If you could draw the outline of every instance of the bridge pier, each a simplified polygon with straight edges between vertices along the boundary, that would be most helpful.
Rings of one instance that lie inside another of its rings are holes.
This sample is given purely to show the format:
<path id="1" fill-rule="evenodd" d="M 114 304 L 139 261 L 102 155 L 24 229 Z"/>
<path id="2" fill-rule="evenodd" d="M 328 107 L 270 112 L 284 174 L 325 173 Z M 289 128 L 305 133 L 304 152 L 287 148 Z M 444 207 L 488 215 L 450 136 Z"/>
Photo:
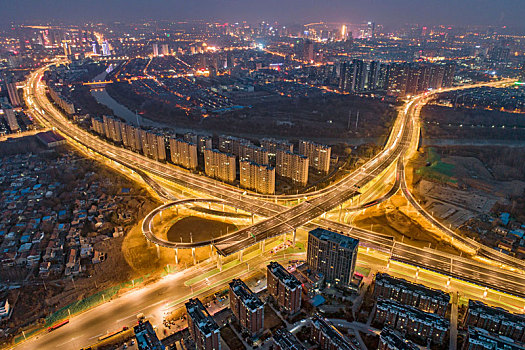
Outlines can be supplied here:
<path id="1" fill-rule="evenodd" d="M 298 230 L 294 229 L 293 232 L 293 240 L 292 238 L 293 247 L 295 247 L 296 243 L 296 231 Z"/>
<path id="2" fill-rule="evenodd" d="M 156 245 L 157 255 L 158 258 L 160 258 L 160 249 L 159 245 Z"/>
<path id="3" fill-rule="evenodd" d="M 242 262 L 243 260 L 243 253 L 244 249 L 241 249 L 239 252 L 239 261 Z"/>
<path id="4" fill-rule="evenodd" d="M 251 222 L 253 226 L 254 223 L 254 215 L 252 212 L 251 217 Z"/>
<path id="5" fill-rule="evenodd" d="M 220 269 L 218 270 L 222 272 L 222 257 L 218 252 L 217 255 L 218 253 L 217 264 L 217 268 Z"/>
<path id="6" fill-rule="evenodd" d="M 264 253 L 265 249 L 265 240 L 262 240 L 260 243 L 260 248 L 262 253 Z"/>
<path id="7" fill-rule="evenodd" d="M 339 211 L 338 223 L 339 222 L 341 222 L 342 208 L 342 204 L 340 204 Z"/>
<path id="8" fill-rule="evenodd" d="M 178 264 L 178 248 L 175 248 L 175 263 Z"/>
<path id="9" fill-rule="evenodd" d="M 192 254 L 193 260 L 193 264 L 196 265 L 196 256 L 195 249 L 196 248 L 192 247 Z"/>

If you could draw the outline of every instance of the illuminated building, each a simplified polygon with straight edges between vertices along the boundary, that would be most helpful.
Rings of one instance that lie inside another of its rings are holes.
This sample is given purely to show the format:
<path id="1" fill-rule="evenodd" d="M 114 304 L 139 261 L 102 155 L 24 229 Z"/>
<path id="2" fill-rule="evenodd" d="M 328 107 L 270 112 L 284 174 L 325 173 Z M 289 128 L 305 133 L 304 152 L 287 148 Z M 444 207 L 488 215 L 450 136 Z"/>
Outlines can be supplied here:
<path id="1" fill-rule="evenodd" d="M 404 339 L 401 333 L 396 331 L 389 327 L 384 327 L 380 334 L 378 350 L 417 350 L 420 348 L 410 341 Z"/>
<path id="2" fill-rule="evenodd" d="M 313 142 L 305 141 L 299 141 L 299 153 L 309 158 L 309 165 L 315 169 L 320 171 L 324 173 L 328 173 L 330 166 L 331 150 L 330 146 L 318 144 Z"/>
<path id="3" fill-rule="evenodd" d="M 375 281 L 374 294 L 375 298 L 392 299 L 404 304 L 410 305 L 416 307 L 421 310 L 426 312 L 430 312 L 444 316 L 448 308 L 450 300 L 450 295 L 440 290 L 431 289 L 419 284 L 409 282 L 403 279 L 393 277 L 384 273 L 377 273 Z"/>
<path id="4" fill-rule="evenodd" d="M 330 321 L 319 316 L 317 315 L 312 317 L 312 326 L 311 339 L 314 344 L 316 344 L 318 349 L 325 350 L 353 350 L 354 348 L 343 335 Z"/>
<path id="5" fill-rule="evenodd" d="M 231 183 L 235 181 L 236 177 L 236 160 L 235 156 L 230 154 L 221 152 L 215 149 L 205 149 L 204 151 L 205 171 L 206 175 L 210 177 L 219 179 L 219 180 Z"/>
<path id="6" fill-rule="evenodd" d="M 376 323 L 391 327 L 400 332 L 404 332 L 408 335 L 419 338 L 420 340 L 436 344 L 442 344 L 447 338 L 446 336 L 450 326 L 449 321 L 441 316 L 431 313 L 427 313 L 409 305 L 405 305 L 393 300 L 379 299 L 376 304 L 376 312 L 374 318 L 374 323 Z"/>
<path id="7" fill-rule="evenodd" d="M 102 46 L 102 52 L 103 56 L 110 56 L 111 54 L 109 45 L 108 41 L 103 41 Z"/>
<path id="8" fill-rule="evenodd" d="M 101 51 L 100 48 L 100 44 L 99 46 L 98 42 L 94 41 L 92 43 L 92 51 L 94 55 L 100 55 Z"/>
<path id="9" fill-rule="evenodd" d="M 273 339 L 274 343 L 273 345 L 275 350 L 307 350 L 296 337 L 290 332 L 285 328 L 281 328 L 274 332 Z"/>
<path id="10" fill-rule="evenodd" d="M 276 171 L 277 175 L 291 179 L 293 183 L 298 185 L 305 186 L 308 181 L 308 173 L 309 161 L 308 157 L 301 155 L 292 153 L 288 151 L 281 150 L 277 150 L 276 159 Z"/>
<path id="11" fill-rule="evenodd" d="M 261 165 L 265 165 L 269 164 L 269 154 L 267 150 L 261 147 L 256 146 L 251 144 L 241 144 L 239 147 L 239 160 L 246 160 L 254 162 Z"/>
<path id="12" fill-rule="evenodd" d="M 158 43 L 153 43 L 152 48 L 153 46 L 153 55 L 154 57 L 158 57 L 159 55 L 159 47 Z"/>
<path id="13" fill-rule="evenodd" d="M 218 350 L 221 348 L 220 343 L 220 330 L 216 322 L 203 305 L 199 299 L 189 299 L 189 301 L 185 304 L 188 317 L 187 320 L 189 332 L 195 344 L 196 349 L 201 350 Z"/>
<path id="14" fill-rule="evenodd" d="M 282 150 L 290 152 L 293 152 L 293 144 L 287 141 L 283 140 L 279 140 L 271 138 L 262 138 L 261 143 L 262 147 L 269 151 L 269 155 L 275 156 L 277 152 L 277 150 Z"/>
<path id="15" fill-rule="evenodd" d="M 120 125 L 117 125 L 117 121 L 114 119 L 108 116 L 104 115 L 103 117 L 104 129 L 106 138 L 118 143 L 122 142 L 121 130 Z"/>
<path id="16" fill-rule="evenodd" d="M 221 152 L 230 153 L 238 157 L 240 154 L 241 145 L 249 145 L 252 143 L 248 140 L 231 136 L 221 135 L 220 134 L 218 148 Z"/>
<path id="17" fill-rule="evenodd" d="M 503 309 L 489 306 L 480 301 L 471 299 L 469 301 L 467 314 L 464 320 L 465 327 L 475 327 L 487 330 L 487 331 L 507 337 L 521 343 L 525 343 L 525 315 L 515 314 L 509 312 Z"/>
<path id="18" fill-rule="evenodd" d="M 21 100 L 17 90 L 16 83 L 12 81 L 11 81 L 6 82 L 6 83 L 9 99 L 10 102 L 13 107 L 17 107 L 21 106 Z"/>
<path id="19" fill-rule="evenodd" d="M 353 277 L 356 261 L 359 240 L 334 232 L 320 228 L 317 228 L 308 232 L 307 263 L 310 269 L 315 273 L 322 273 L 327 283 L 332 283 L 344 287 L 348 287 L 351 283 Z"/>
<path id="20" fill-rule="evenodd" d="M 303 59 L 308 62 L 312 62 L 314 59 L 314 44 L 313 42 L 309 40 L 305 40 L 305 41 L 303 44 Z"/>
<path id="21" fill-rule="evenodd" d="M 365 38 L 372 39 L 376 38 L 375 37 L 375 27 L 376 27 L 374 22 L 368 22 L 367 25 L 365 34 Z"/>
<path id="22" fill-rule="evenodd" d="M 265 165 L 261 165 L 248 160 L 240 160 L 240 184 L 242 187 L 250 189 L 263 194 L 273 194 L 275 191 L 275 168 Z"/>
<path id="23" fill-rule="evenodd" d="M 170 152 L 171 160 L 174 164 L 179 165 L 185 168 L 190 169 L 196 169 L 198 165 L 197 148 L 196 144 L 174 138 L 170 138 L 169 145 L 170 143 Z"/>
<path id="24" fill-rule="evenodd" d="M 169 45 L 165 43 L 161 45 L 161 54 L 164 55 L 169 55 Z"/>
<path id="25" fill-rule="evenodd" d="M 281 265 L 277 262 L 271 262 L 267 267 L 267 288 L 268 292 L 275 300 L 281 309 L 282 310 L 291 315 L 298 313 L 301 308 L 301 302 L 302 286 L 298 279 L 289 272 Z"/>
<path id="26" fill-rule="evenodd" d="M 256 294 L 252 292 L 242 280 L 238 279 L 234 279 L 229 284 L 229 291 L 230 307 L 233 314 L 242 327 L 252 335 L 260 334 L 263 330 L 264 324 L 264 303 L 258 298 Z"/>

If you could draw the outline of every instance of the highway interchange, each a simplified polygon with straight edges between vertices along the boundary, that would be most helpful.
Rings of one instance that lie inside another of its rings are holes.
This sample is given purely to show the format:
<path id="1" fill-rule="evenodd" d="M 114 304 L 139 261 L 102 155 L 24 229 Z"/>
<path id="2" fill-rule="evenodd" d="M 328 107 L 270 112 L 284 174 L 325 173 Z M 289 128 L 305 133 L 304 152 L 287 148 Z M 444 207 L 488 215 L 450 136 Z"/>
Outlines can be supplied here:
<path id="1" fill-rule="evenodd" d="M 55 128 L 76 144 L 137 172 L 169 202 L 176 198 L 151 178 L 150 174 L 195 192 L 256 214 L 265 218 L 253 225 L 211 242 L 221 255 L 230 255 L 265 239 L 298 229 L 315 225 L 341 232 L 360 239 L 361 245 L 387 254 L 386 260 L 390 259 L 479 284 L 490 288 L 525 297 L 525 277 L 509 268 L 525 270 L 522 262 L 500 254 L 491 249 L 469 241 L 478 253 L 506 267 L 506 269 L 490 264 L 484 264 L 467 257 L 455 256 L 427 248 L 423 249 L 396 242 L 390 237 L 319 217 L 355 197 L 371 182 L 381 180 L 388 171 L 395 171 L 396 175 L 394 186 L 382 197 L 355 207 L 356 210 L 382 202 L 401 189 L 403 194 L 418 211 L 422 215 L 440 230 L 457 239 L 462 239 L 422 209 L 408 189 L 404 177 L 404 160 L 417 145 L 419 134 L 417 117 L 421 106 L 426 102 L 427 96 L 418 96 L 411 99 L 400 113 L 384 150 L 358 170 L 339 181 L 321 190 L 305 194 L 288 196 L 264 196 L 251 193 L 167 164 L 160 163 L 128 150 L 107 143 L 69 122 L 47 99 L 41 77 L 46 68 L 42 68 L 31 75 L 26 84 L 26 101 L 33 115 L 46 126 Z M 164 242 L 153 242 L 173 249 L 179 246 Z M 298 201 L 293 207 L 282 205 L 283 201 Z M 109 306 L 102 305 L 96 309 L 106 310 Z M 182 294 L 188 297 L 188 292 L 180 290 Z M 150 231 L 150 239 L 154 239 L 154 234 Z M 261 257 L 263 262 L 269 257 Z M 53 341 L 56 347 L 61 344 Z"/>

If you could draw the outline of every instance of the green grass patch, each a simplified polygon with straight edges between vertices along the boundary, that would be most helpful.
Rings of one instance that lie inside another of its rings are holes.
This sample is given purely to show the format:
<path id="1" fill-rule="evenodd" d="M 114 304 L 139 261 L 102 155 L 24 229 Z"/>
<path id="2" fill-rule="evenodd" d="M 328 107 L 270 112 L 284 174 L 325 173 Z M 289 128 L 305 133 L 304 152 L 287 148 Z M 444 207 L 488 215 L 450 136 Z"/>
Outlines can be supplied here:
<path id="1" fill-rule="evenodd" d="M 355 272 L 359 273 L 366 277 L 370 274 L 371 269 L 370 268 L 358 266 L 357 268 L 356 266 Z"/>

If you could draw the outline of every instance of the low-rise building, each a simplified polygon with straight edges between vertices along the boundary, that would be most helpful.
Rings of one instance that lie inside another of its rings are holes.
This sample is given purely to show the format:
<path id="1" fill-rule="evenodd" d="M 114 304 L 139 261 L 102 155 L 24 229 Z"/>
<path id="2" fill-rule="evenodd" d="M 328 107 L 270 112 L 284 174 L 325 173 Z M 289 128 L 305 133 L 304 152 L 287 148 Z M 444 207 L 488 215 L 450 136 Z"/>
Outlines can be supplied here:
<path id="1" fill-rule="evenodd" d="M 519 342 L 525 343 L 525 316 L 523 315 L 513 314 L 501 308 L 491 307 L 480 301 L 470 299 L 467 314 L 465 318 L 465 326 L 470 327 L 475 327 L 487 330 L 488 332 L 507 337 Z"/>
<path id="2" fill-rule="evenodd" d="M 465 350 L 520 350 L 525 349 L 525 344 L 521 342 L 517 342 L 507 337 L 498 335 L 492 334 L 487 331 L 486 330 L 474 327 L 469 327 L 467 335 L 463 348 Z"/>
<path id="3" fill-rule="evenodd" d="M 379 341 L 378 350 L 417 350 L 420 348 L 412 342 L 408 340 L 404 339 L 402 334 L 394 330 L 390 327 L 384 327 L 380 334 Z"/>
<path id="4" fill-rule="evenodd" d="M 426 287 L 420 284 L 412 283 L 400 278 L 395 278 L 385 273 L 377 273 L 375 280 L 374 295 L 376 298 L 390 299 L 395 300 L 403 304 L 414 306 L 423 311 L 435 313 L 444 316 L 448 308 L 450 300 L 450 295 L 442 291 Z"/>
<path id="5" fill-rule="evenodd" d="M 450 326 L 449 321 L 438 315 L 422 311 L 412 306 L 402 304 L 393 300 L 383 299 L 379 299 L 376 304 L 376 311 L 374 319 L 374 323 L 389 326 L 400 332 L 405 332 L 413 337 L 418 338 L 423 342 L 431 343 L 440 345 L 447 339 L 446 335 Z"/>

